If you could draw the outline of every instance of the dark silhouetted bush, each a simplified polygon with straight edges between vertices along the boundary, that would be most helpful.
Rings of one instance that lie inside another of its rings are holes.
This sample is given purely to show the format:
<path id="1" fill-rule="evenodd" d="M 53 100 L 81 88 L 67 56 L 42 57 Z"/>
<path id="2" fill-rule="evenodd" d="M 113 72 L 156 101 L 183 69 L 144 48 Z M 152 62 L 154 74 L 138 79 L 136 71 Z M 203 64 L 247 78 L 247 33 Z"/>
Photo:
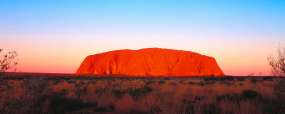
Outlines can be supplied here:
<path id="1" fill-rule="evenodd" d="M 182 111 L 180 108 L 177 113 L 180 114 L 195 114 L 195 107 L 194 109 L 195 102 L 184 99 L 180 102 L 184 103 L 179 107 L 182 108 Z"/>
<path id="2" fill-rule="evenodd" d="M 112 91 L 113 95 L 114 97 L 115 95 L 115 97 L 120 99 L 121 98 L 125 95 L 126 92 L 122 90 L 116 89 Z"/>
<path id="3" fill-rule="evenodd" d="M 218 96 L 216 99 L 216 101 L 220 102 L 221 101 L 228 101 L 226 100 L 234 102 L 239 102 L 241 99 L 239 94 L 226 94 L 224 95 Z"/>
<path id="4" fill-rule="evenodd" d="M 224 77 L 217 78 L 221 81 L 234 81 L 235 79 L 235 77 L 231 76 L 226 76 Z"/>
<path id="5" fill-rule="evenodd" d="M 280 100 L 275 100 L 269 99 L 271 100 L 266 99 L 268 100 L 263 100 L 263 104 L 264 104 L 262 109 L 263 113 L 264 114 L 285 114 L 285 106 L 284 101 Z"/>
<path id="6" fill-rule="evenodd" d="M 262 99 L 260 98 L 262 98 L 260 94 L 257 92 L 253 90 L 245 90 L 240 94 L 229 94 L 223 95 L 216 97 L 216 101 L 221 102 L 219 101 L 224 101 L 229 100 L 227 101 L 237 102 L 237 103 L 241 101 L 242 100 L 252 100 L 258 98 Z"/>
<path id="7" fill-rule="evenodd" d="M 152 88 L 148 87 L 149 86 L 145 86 L 141 88 L 131 88 L 128 90 L 128 94 L 132 96 L 134 99 L 138 99 L 140 97 L 144 96 L 150 92 L 152 92 Z"/>
<path id="8" fill-rule="evenodd" d="M 107 112 L 113 112 L 115 109 L 116 108 L 112 105 L 108 105 L 110 106 L 102 107 L 97 107 L 93 110 L 96 112 L 102 112 L 100 113 Z"/>
<path id="9" fill-rule="evenodd" d="M 126 113 L 128 114 L 151 114 L 147 111 L 139 110 L 131 110 Z"/>
<path id="10" fill-rule="evenodd" d="M 255 78 L 251 78 L 250 82 L 251 81 L 254 85 L 255 84 L 259 81 Z"/>
<path id="11" fill-rule="evenodd" d="M 97 88 L 96 90 L 96 94 L 100 96 L 104 94 L 104 92 L 105 94 L 107 90 L 104 88 Z"/>
<path id="12" fill-rule="evenodd" d="M 263 77 L 263 81 L 273 81 L 273 77 Z"/>
<path id="13" fill-rule="evenodd" d="M 207 106 L 203 107 L 203 114 L 220 114 L 221 112 L 221 110 L 217 105 L 213 104 L 208 104 L 210 105 L 205 105 Z"/>
<path id="14" fill-rule="evenodd" d="M 157 114 L 162 112 L 162 109 L 158 106 L 151 106 L 150 109 L 150 114 Z"/>
<path id="15" fill-rule="evenodd" d="M 254 99 L 261 96 L 259 93 L 253 90 L 244 90 L 241 95 L 241 98 L 244 99 L 248 99 L 249 100 Z"/>
<path id="16" fill-rule="evenodd" d="M 195 96 L 195 100 L 200 101 L 208 99 L 207 98 L 207 96 Z"/>
<path id="17" fill-rule="evenodd" d="M 159 84 L 164 84 L 165 83 L 165 79 L 164 81 L 163 79 L 159 81 Z"/>
<path id="18" fill-rule="evenodd" d="M 66 112 L 69 112 L 81 110 L 81 109 L 91 107 L 96 107 L 97 105 L 97 103 L 86 103 L 82 101 L 79 99 L 66 98 L 66 97 L 59 95 L 55 95 L 51 96 L 50 102 L 50 106 L 52 110 L 53 113 L 56 114 L 62 114 Z"/>

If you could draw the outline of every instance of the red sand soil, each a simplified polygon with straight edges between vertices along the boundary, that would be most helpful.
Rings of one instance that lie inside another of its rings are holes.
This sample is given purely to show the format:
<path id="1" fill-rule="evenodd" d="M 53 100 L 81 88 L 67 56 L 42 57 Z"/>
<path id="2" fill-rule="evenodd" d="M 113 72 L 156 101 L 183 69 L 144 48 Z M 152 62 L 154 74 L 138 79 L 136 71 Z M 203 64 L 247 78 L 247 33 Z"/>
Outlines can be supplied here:
<path id="1" fill-rule="evenodd" d="M 123 76 L 121 75 L 128 76 L 224 76 L 224 74 L 213 57 L 211 57 L 188 51 L 167 49 L 155 48 L 145 48 L 147 49 L 133 50 L 119 50 L 102 53 L 88 56 L 83 62 L 80 66 L 76 73 L 82 75 L 82 74 L 103 75 L 118 75 Z"/>

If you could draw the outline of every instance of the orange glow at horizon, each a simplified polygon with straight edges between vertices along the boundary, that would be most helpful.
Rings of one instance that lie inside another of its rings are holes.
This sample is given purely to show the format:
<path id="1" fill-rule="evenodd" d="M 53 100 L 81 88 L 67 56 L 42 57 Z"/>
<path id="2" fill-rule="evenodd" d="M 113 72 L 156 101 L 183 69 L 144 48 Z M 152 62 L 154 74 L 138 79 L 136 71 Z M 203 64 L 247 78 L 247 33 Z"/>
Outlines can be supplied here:
<path id="1" fill-rule="evenodd" d="M 73 34 L 69 33 L 55 34 L 50 33 L 42 34 L 36 33 L 38 34 L 17 33 L 13 34 L 0 34 L 7 39 L 0 39 L 4 44 L 0 45 L 6 50 L 14 50 L 18 52 L 20 61 L 17 68 L 19 72 L 35 72 L 68 73 L 75 73 L 79 66 L 86 56 L 113 50 L 126 49 L 136 49 L 156 47 L 163 48 L 192 51 L 209 56 L 215 57 L 219 65 L 226 75 L 243 75 L 245 76 L 253 73 L 257 75 L 259 74 L 266 75 L 270 75 L 270 68 L 267 62 L 267 57 L 275 53 L 280 40 L 272 39 L 265 39 L 269 37 L 280 38 L 282 37 L 278 35 L 246 34 L 238 36 L 234 36 L 227 31 L 223 31 L 219 34 L 211 32 L 205 35 L 200 33 L 199 31 L 192 30 L 192 32 L 188 34 L 181 34 L 181 31 L 176 31 L 164 33 L 156 33 L 155 31 L 147 33 L 142 33 L 130 31 L 123 31 L 122 33 L 117 31 L 110 31 L 110 33 L 104 32 L 95 32 L 98 34 L 84 33 L 86 34 L 76 32 Z M 241 37 L 251 37 L 248 39 L 238 39 Z M 177 41 L 181 41 L 178 44 Z"/>
<path id="2" fill-rule="evenodd" d="M 33 52 L 28 52 L 18 51 L 20 55 L 19 57 L 20 59 L 19 64 L 17 67 L 17 71 L 20 72 L 33 72 L 56 73 L 75 73 L 81 63 L 87 55 L 90 55 L 102 52 L 113 50 L 116 50 L 114 49 L 102 50 L 88 51 L 82 52 L 78 54 L 73 52 L 72 49 L 67 52 L 63 53 L 63 49 L 56 52 L 55 51 L 51 52 L 47 49 L 40 49 L 36 51 L 33 48 Z M 256 58 L 252 57 L 251 59 L 248 55 L 245 59 L 236 59 L 239 57 L 236 55 L 227 56 L 223 55 L 217 55 L 217 53 L 206 52 L 202 50 L 200 51 L 197 50 L 193 52 L 196 52 L 215 57 L 219 65 L 226 75 L 246 75 L 244 76 L 251 74 L 260 75 L 269 75 L 270 71 L 270 67 L 268 66 L 267 62 L 258 62 L 261 61 L 266 61 L 266 55 L 262 58 Z M 250 64 L 241 64 L 243 63 L 252 63 Z M 61 54 L 65 54 L 62 57 Z M 22 54 L 24 53 L 28 55 L 26 55 Z M 48 52 L 50 53 L 45 53 Z"/>
<path id="3" fill-rule="evenodd" d="M 86 56 L 113 50 L 126 49 L 137 49 L 155 47 L 191 51 L 210 56 L 215 57 L 219 65 L 226 75 L 244 75 L 255 74 L 270 75 L 270 68 L 267 62 L 267 57 L 275 53 L 276 49 L 278 46 L 278 41 L 273 39 L 269 40 L 261 39 L 268 36 L 251 36 L 252 39 L 242 40 L 238 39 L 239 36 L 226 35 L 222 36 L 213 34 L 210 34 L 214 36 L 202 36 L 191 34 L 194 36 L 185 36 L 172 33 L 158 36 L 152 36 L 152 34 L 157 34 L 156 32 L 149 35 L 143 34 L 116 34 L 109 35 L 106 33 L 82 36 L 77 34 L 65 35 L 66 34 L 61 35 L 53 34 L 41 36 L 42 35 L 18 34 L 4 34 L 5 42 L 2 47 L 7 50 L 14 50 L 18 52 L 20 61 L 17 68 L 19 72 L 35 72 L 68 73 L 75 73 L 79 66 Z M 180 42 L 179 45 L 175 43 L 178 39 L 173 38 L 182 38 L 190 37 L 197 38 L 192 40 L 189 42 Z M 134 39 L 122 40 L 114 39 L 117 41 L 109 40 L 104 40 L 99 38 L 116 38 L 122 38 L 126 37 Z M 48 40 L 51 38 L 63 38 L 60 40 Z M 18 39 L 19 36 L 26 37 L 30 39 Z M 166 40 L 159 41 L 158 37 L 162 37 Z M 224 37 L 229 38 L 227 41 L 219 38 Z M 81 37 L 88 38 L 87 41 L 81 39 Z M 207 37 L 211 37 L 211 39 L 202 39 Z M 149 37 L 153 39 L 145 39 Z"/>

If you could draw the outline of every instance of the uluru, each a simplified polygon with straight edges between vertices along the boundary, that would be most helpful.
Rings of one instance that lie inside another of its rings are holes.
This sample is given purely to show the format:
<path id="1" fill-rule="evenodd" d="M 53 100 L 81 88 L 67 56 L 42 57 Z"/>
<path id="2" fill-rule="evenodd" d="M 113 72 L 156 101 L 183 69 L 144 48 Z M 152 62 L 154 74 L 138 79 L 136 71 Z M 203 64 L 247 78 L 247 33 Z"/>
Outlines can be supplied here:
<path id="1" fill-rule="evenodd" d="M 223 72 L 216 62 L 215 58 L 203 55 L 193 52 L 189 51 L 169 49 L 157 48 L 144 48 L 146 49 L 132 50 L 127 49 L 111 51 L 87 56 L 78 69 L 76 74 L 81 75 L 85 75 L 110 76 L 127 76 L 129 77 L 134 76 L 134 77 L 138 76 L 157 77 L 155 76 L 170 77 L 172 76 L 175 77 L 183 76 L 181 77 L 204 76 L 216 76 L 214 77 L 224 76 Z"/>

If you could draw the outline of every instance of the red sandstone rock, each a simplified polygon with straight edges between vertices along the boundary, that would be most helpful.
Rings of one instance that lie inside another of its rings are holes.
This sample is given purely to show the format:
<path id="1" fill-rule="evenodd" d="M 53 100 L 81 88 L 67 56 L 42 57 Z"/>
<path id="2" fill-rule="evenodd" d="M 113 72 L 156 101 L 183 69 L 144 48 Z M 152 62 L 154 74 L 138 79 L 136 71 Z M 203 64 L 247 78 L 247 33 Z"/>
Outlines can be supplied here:
<path id="1" fill-rule="evenodd" d="M 219 67 L 214 58 L 188 51 L 177 50 L 154 48 L 145 48 L 147 49 L 133 50 L 120 50 L 107 52 L 88 56 L 83 62 L 77 71 L 77 74 L 85 74 L 100 75 L 107 76 L 105 75 L 122 76 L 224 76 L 223 71 Z"/>

